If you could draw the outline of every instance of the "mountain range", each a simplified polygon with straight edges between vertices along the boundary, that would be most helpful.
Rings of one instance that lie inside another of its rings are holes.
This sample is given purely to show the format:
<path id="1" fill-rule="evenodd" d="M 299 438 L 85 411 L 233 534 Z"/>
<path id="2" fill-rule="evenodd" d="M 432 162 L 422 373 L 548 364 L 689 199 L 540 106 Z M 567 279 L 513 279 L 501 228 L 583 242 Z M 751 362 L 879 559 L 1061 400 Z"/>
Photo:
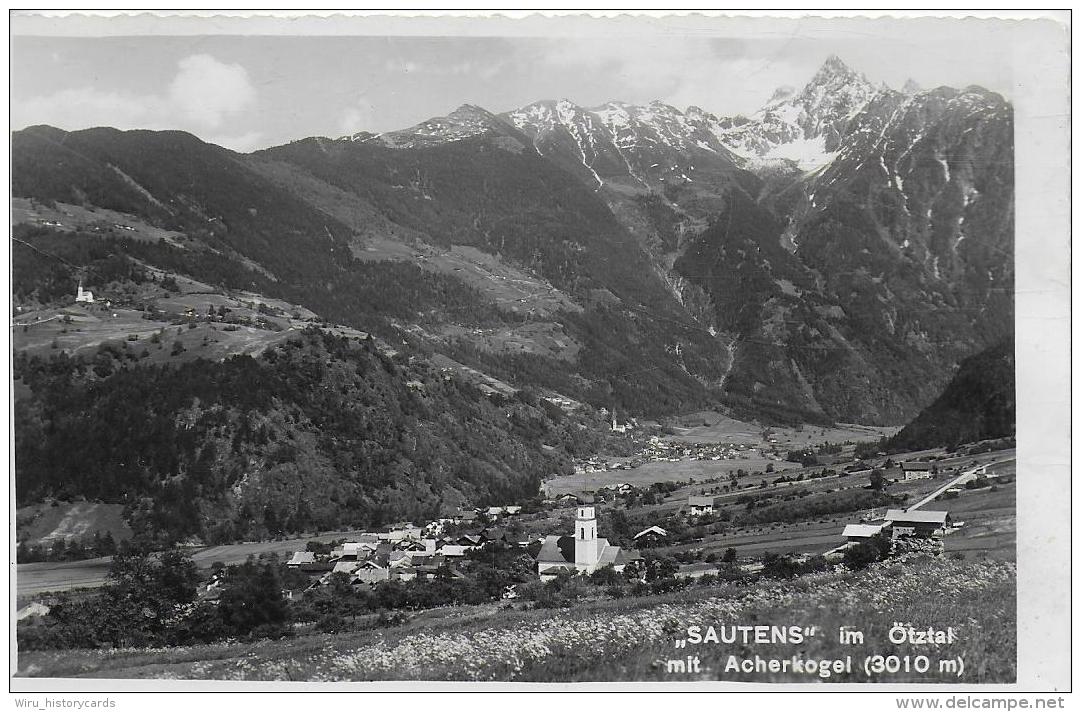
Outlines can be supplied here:
<path id="1" fill-rule="evenodd" d="M 170 269 L 223 289 L 254 291 L 302 305 L 327 320 L 363 329 L 426 358 L 443 357 L 521 388 L 634 415 L 657 416 L 710 407 L 761 420 L 901 424 L 934 400 L 965 358 L 1013 334 L 1013 122 L 1010 102 L 980 87 L 895 90 L 874 84 L 832 56 L 803 89 L 780 88 L 754 116 L 718 117 L 694 106 L 681 110 L 660 102 L 582 107 L 564 99 L 539 101 L 501 114 L 470 105 L 399 131 L 308 138 L 250 154 L 237 154 L 183 133 L 97 129 L 69 132 L 38 125 L 13 134 L 13 196 L 47 204 L 113 211 L 182 237 L 152 255 L 148 246 L 125 242 L 128 256 L 149 264 L 167 254 Z M 26 292 L 27 303 L 44 303 L 41 293 Z M 90 284 L 106 295 L 114 283 Z"/>

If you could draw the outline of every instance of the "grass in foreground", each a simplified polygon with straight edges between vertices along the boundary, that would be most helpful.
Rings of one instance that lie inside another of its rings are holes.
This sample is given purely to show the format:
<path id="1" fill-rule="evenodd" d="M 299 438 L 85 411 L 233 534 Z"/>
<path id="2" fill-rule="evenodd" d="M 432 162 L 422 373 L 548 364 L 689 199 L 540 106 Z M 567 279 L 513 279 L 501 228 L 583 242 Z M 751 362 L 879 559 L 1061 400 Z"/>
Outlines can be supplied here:
<path id="1" fill-rule="evenodd" d="M 300 636 L 291 640 L 209 645 L 159 650 L 33 652 L 20 655 L 19 676 L 317 681 L 407 680 L 521 681 L 525 682 L 732 680 L 764 682 L 811 682 L 822 679 L 809 674 L 724 672 L 728 656 L 820 659 L 853 656 L 853 673 L 830 676 L 836 682 L 899 682 L 1008 683 L 1016 678 L 1015 564 L 998 561 L 967 562 L 918 556 L 906 560 L 886 562 L 862 572 L 837 571 L 810 575 L 790 581 L 761 581 L 749 586 L 716 585 L 645 598 L 596 601 L 565 610 L 506 610 L 494 605 L 445 609 L 421 613 L 403 627 L 351 634 Z M 684 637 L 687 625 L 815 625 L 820 632 L 799 645 L 705 644 L 676 649 L 674 639 Z M 958 637 L 953 645 L 893 645 L 886 634 L 895 621 L 919 628 L 952 626 Z M 867 676 L 862 669 L 864 656 L 871 655 L 926 655 L 931 661 L 930 671 Z M 667 659 L 683 659 L 697 654 L 702 668 L 698 673 L 668 673 Z M 858 627 L 866 634 L 864 645 L 841 646 L 836 633 L 842 625 Z M 939 659 L 964 659 L 964 675 L 938 670 Z"/>

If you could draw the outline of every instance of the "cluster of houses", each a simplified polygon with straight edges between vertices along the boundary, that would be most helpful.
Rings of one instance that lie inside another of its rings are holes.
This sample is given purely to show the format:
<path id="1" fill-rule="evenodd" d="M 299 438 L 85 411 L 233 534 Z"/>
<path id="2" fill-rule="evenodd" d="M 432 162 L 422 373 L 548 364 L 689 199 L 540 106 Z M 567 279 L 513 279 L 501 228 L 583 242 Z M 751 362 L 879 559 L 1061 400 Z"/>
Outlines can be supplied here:
<path id="1" fill-rule="evenodd" d="M 842 533 L 848 544 L 859 543 L 880 535 L 895 539 L 906 537 L 925 538 L 937 538 L 945 535 L 953 528 L 961 526 L 964 522 L 954 522 L 947 511 L 887 509 L 882 522 L 850 524 L 846 525 Z"/>
<path id="2" fill-rule="evenodd" d="M 619 470 L 631 470 L 649 462 L 679 462 L 685 460 L 713 461 L 747 459 L 751 457 L 769 457 L 779 461 L 783 459 L 775 454 L 760 451 L 756 448 L 743 444 L 676 443 L 667 441 L 658 436 L 651 436 L 640 454 L 625 460 L 604 461 L 594 458 L 585 459 L 575 463 L 575 474 L 586 474 Z M 624 428 L 617 432 L 625 432 L 631 425 L 613 425 L 613 429 Z"/>
<path id="3" fill-rule="evenodd" d="M 441 569 L 456 577 L 462 576 L 454 564 L 472 551 L 488 545 L 514 546 L 526 549 L 533 542 L 512 540 L 500 527 L 488 526 L 471 533 L 443 535 L 447 524 L 470 524 L 476 522 L 481 512 L 491 518 L 519 514 L 522 507 L 510 506 L 463 512 L 454 518 L 436 520 L 422 527 L 403 525 L 386 532 L 362 534 L 324 554 L 308 551 L 296 551 L 285 566 L 307 573 L 313 577 L 312 587 L 326 585 L 334 574 L 346 574 L 353 585 L 372 585 L 387 581 L 432 580 Z M 573 535 L 549 535 L 539 540 L 540 548 L 536 558 L 537 573 L 542 580 L 548 580 L 565 571 L 589 574 L 609 565 L 619 573 L 630 563 L 642 558 L 637 550 L 617 547 L 598 535 L 596 512 L 592 505 L 578 506 Z M 667 532 L 659 527 L 650 527 L 634 538 L 652 544 L 667 538 Z"/>
<path id="4" fill-rule="evenodd" d="M 520 514 L 520 505 L 463 511 L 455 517 L 435 520 L 422 527 L 407 524 L 394 527 L 385 532 L 360 534 L 323 555 L 310 551 L 296 551 L 285 566 L 307 573 L 315 578 L 312 586 L 325 585 L 333 574 L 347 574 L 351 584 L 373 584 L 389 580 L 403 581 L 434 578 L 439 570 L 445 568 L 453 575 L 461 576 L 452 565 L 469 552 L 491 543 L 525 547 L 529 542 L 511 541 L 502 528 L 495 526 L 476 527 L 469 532 L 445 535 L 449 524 L 468 525 L 477 524 L 482 513 L 490 519 Z"/>
<path id="5" fill-rule="evenodd" d="M 624 496 L 637 492 L 639 488 L 627 483 L 617 483 L 610 485 L 602 486 L 591 492 L 583 491 L 568 492 L 553 498 L 546 498 L 542 503 L 567 506 L 592 505 L 598 502 L 608 501 L 617 496 Z"/>
<path id="6" fill-rule="evenodd" d="M 678 443 L 666 441 L 657 436 L 652 436 L 642 454 L 646 461 L 663 461 L 676 462 L 686 459 L 718 461 L 728 459 L 747 459 L 753 456 L 760 456 L 767 457 L 772 455 L 761 452 L 757 448 L 743 444 L 736 445 L 721 443 Z"/>

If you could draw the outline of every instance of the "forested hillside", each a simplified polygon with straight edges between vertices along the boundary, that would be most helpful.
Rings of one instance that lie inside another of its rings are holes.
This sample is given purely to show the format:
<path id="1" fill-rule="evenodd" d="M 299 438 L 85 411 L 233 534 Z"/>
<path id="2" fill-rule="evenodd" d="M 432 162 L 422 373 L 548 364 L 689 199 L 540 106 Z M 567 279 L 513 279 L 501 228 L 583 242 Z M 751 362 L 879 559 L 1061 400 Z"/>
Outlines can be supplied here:
<path id="1" fill-rule="evenodd" d="M 914 450 L 1010 436 L 1016 433 L 1016 401 L 1014 341 L 1009 339 L 963 361 L 954 377 L 941 395 L 886 444 L 891 449 Z"/>
<path id="2" fill-rule="evenodd" d="M 92 358 L 15 358 L 15 378 L 34 395 L 17 401 L 15 411 L 16 492 L 21 504 L 50 496 L 79 496 L 123 504 L 136 535 L 153 542 L 196 536 L 208 542 L 352 525 L 371 526 L 399 520 L 436 516 L 461 504 L 520 503 L 536 496 L 540 478 L 568 466 L 570 455 L 592 453 L 598 446 L 595 423 L 573 416 L 527 392 L 511 399 L 486 395 L 468 383 L 407 358 L 389 358 L 376 352 L 371 341 L 348 340 L 310 329 L 258 358 L 239 356 L 220 362 L 196 361 L 180 365 L 143 365 L 106 346 Z"/>

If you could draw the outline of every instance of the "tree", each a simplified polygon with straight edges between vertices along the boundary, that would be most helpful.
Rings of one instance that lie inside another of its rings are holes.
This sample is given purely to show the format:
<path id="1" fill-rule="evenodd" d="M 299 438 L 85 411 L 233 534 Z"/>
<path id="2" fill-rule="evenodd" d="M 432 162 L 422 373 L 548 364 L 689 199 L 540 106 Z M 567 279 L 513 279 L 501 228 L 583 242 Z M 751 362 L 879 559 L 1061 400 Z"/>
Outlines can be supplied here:
<path id="1" fill-rule="evenodd" d="M 270 563 L 260 564 L 250 559 L 243 564 L 227 568 L 218 608 L 224 628 L 234 635 L 281 636 L 290 618 L 288 604 L 284 598 L 276 566 Z"/>
<path id="2" fill-rule="evenodd" d="M 884 489 L 885 483 L 885 479 L 882 471 L 878 469 L 874 469 L 870 475 L 870 485 L 873 490 L 880 492 Z"/>
<path id="3" fill-rule="evenodd" d="M 736 549 L 732 547 L 728 547 L 725 551 L 722 558 L 722 562 L 727 563 L 736 563 L 738 554 Z"/>
<path id="4" fill-rule="evenodd" d="M 590 582 L 595 585 L 601 585 L 608 586 L 618 584 L 624 579 L 610 564 L 597 569 L 589 578 Z"/>
<path id="5" fill-rule="evenodd" d="M 306 547 L 306 551 L 311 552 L 317 555 L 329 555 L 333 549 L 333 545 L 315 540 L 307 541 Z"/>

